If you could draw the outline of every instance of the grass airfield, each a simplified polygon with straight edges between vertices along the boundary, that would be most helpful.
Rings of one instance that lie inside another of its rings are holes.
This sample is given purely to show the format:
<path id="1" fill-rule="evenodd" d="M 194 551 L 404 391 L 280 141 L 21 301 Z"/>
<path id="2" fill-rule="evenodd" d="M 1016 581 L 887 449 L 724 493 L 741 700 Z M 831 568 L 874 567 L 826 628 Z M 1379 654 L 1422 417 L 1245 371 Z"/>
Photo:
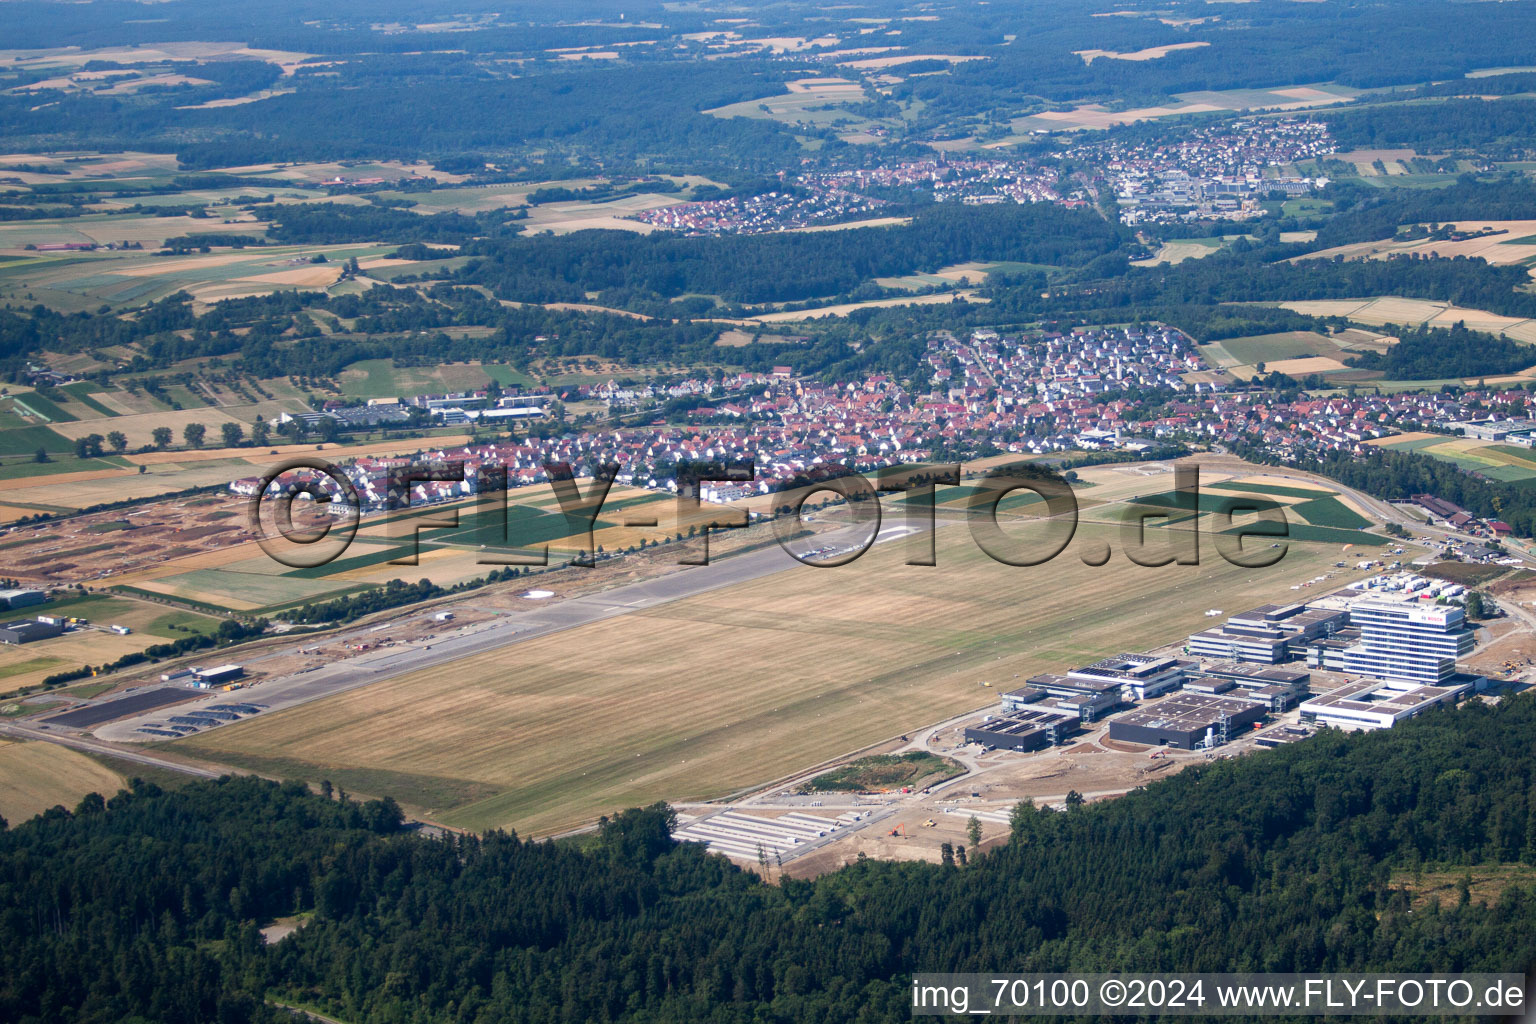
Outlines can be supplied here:
<path id="1" fill-rule="evenodd" d="M 1281 562 L 1265 570 L 1232 566 L 1217 556 L 1207 516 L 1202 516 L 1202 565 L 1150 568 L 1132 564 L 1121 552 L 1124 505 L 1168 490 L 1172 475 L 1135 466 L 1085 470 L 1084 513 L 1072 545 L 1054 561 L 1028 569 L 1002 565 L 981 552 L 963 524 L 940 530 L 937 567 L 907 567 L 902 543 L 879 545 L 852 565 L 823 570 L 790 566 L 783 572 L 458 661 L 179 742 L 175 749 L 254 770 L 339 782 L 358 792 L 385 792 L 449 825 L 473 829 L 510 825 L 526 833 L 553 833 L 626 805 L 720 796 L 990 702 L 999 688 L 1040 671 L 1058 670 L 1114 653 L 1169 644 L 1209 623 L 1204 612 L 1277 600 L 1331 572 L 1347 531 L 1324 529 L 1325 540 L 1293 542 Z M 1017 517 L 1003 528 L 1016 541 L 1039 540 L 1046 524 Z M 1328 491 L 1268 496 L 1283 504 L 1330 500 Z M 1147 530 L 1152 545 L 1186 524 Z M 1091 566 L 1106 544 L 1116 550 L 1107 565 Z"/>

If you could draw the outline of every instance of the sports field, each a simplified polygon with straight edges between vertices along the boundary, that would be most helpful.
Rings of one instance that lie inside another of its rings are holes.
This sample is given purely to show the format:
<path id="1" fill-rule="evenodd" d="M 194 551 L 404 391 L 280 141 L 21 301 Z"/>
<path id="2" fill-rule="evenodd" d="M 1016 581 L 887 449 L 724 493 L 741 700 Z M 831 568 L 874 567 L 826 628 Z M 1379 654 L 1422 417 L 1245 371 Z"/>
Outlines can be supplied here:
<path id="1" fill-rule="evenodd" d="M 0 816 L 14 826 L 56 805 L 72 810 L 87 793 L 96 792 L 109 798 L 125 785 L 123 778 L 84 754 L 47 742 L 0 742 Z"/>
<path id="2" fill-rule="evenodd" d="M 959 525 L 940 532 L 937 567 L 906 567 L 901 544 L 880 545 L 853 565 L 824 570 L 801 568 L 459 661 L 178 743 L 178 748 L 238 765 L 342 782 L 364 792 L 368 781 L 449 824 L 476 829 L 506 824 L 534 834 L 553 831 L 635 803 L 718 796 L 987 702 L 995 692 L 980 689 L 1121 651 L 1169 643 L 1204 625 L 1204 610 L 1260 603 L 1324 572 L 1337 556 L 1336 544 L 1294 543 L 1279 565 L 1247 570 L 1222 562 L 1207 539 L 1200 567 L 1143 568 L 1117 555 L 1101 568 L 1087 567 L 1081 556 L 1122 537 L 1118 527 L 1087 522 L 1063 556 L 1038 568 L 1012 568 L 990 560 Z M 1005 528 L 1023 541 L 1043 528 L 1035 522 Z M 1113 489 L 1158 488 L 1132 477 Z"/>

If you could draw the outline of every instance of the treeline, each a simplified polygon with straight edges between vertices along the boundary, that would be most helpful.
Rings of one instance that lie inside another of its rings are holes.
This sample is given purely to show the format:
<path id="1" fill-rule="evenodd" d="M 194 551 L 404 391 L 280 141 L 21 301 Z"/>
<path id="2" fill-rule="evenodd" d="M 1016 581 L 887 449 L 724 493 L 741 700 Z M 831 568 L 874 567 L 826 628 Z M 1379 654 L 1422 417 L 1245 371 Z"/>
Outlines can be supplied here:
<path id="1" fill-rule="evenodd" d="M 476 218 L 453 212 L 422 214 L 407 210 L 373 205 L 361 206 L 317 202 L 281 204 L 255 207 L 257 219 L 270 222 L 269 235 L 275 242 L 291 244 L 334 244 L 373 241 L 408 243 L 461 243 L 479 235 L 494 234 L 508 217 L 503 213 L 487 218 Z"/>
<path id="2" fill-rule="evenodd" d="M 1533 149 L 1530 127 L 1536 115 L 1536 100 L 1509 97 L 1490 100 L 1471 98 L 1428 102 L 1373 104 L 1368 109 L 1331 111 L 1316 115 L 1327 123 L 1341 149 L 1410 148 L 1422 154 L 1474 151 L 1483 156 L 1520 155 Z"/>
<path id="3" fill-rule="evenodd" d="M 849 291 L 877 277 L 905 274 L 973 260 L 1013 261 L 1078 267 L 1118 249 L 1130 239 L 1128 231 L 1087 210 L 1070 210 L 1048 204 L 977 207 L 946 203 L 925 208 L 908 225 L 813 232 L 691 238 L 662 233 L 644 235 L 615 231 L 581 231 L 570 234 L 478 242 L 466 251 L 481 258 L 457 273 L 456 280 L 488 286 L 500 297 L 523 301 L 583 301 L 589 292 L 671 297 L 688 293 L 720 296 L 730 302 L 754 303 L 805 300 Z"/>
<path id="4" fill-rule="evenodd" d="M 1132 268 L 1121 277 L 1051 285 L 1047 297 L 1027 288 L 995 294 L 993 304 L 1022 313 L 1058 315 L 1082 309 L 1131 310 L 1168 306 L 1206 306 L 1222 303 L 1271 302 L 1392 295 L 1425 299 L 1522 318 L 1536 317 L 1536 296 L 1523 289 L 1530 280 L 1524 267 L 1517 265 L 1492 266 L 1480 259 L 1399 255 L 1380 260 L 1302 259 L 1292 263 L 1280 257 L 1295 254 L 1295 248 L 1256 248 L 1237 243 L 1227 250 L 1200 260 L 1189 260 L 1173 266 Z"/>
<path id="5" fill-rule="evenodd" d="M 1432 380 L 1448 378 L 1473 378 L 1491 375 L 1516 373 L 1536 363 L 1536 350 L 1502 336 L 1468 329 L 1461 321 L 1448 328 L 1417 327 L 1399 331 L 1399 341 L 1386 349 L 1385 354 L 1372 351 L 1347 358 L 1346 364 L 1364 369 L 1379 371 L 1387 378 L 1401 380 Z"/>
<path id="6" fill-rule="evenodd" d="M 0 834 L 0 1018 L 22 1022 L 50 1020 L 266 1021 L 266 1001 L 300 1003 L 346 1020 L 742 1022 L 908 1021 L 911 974 L 926 971 L 1228 971 L 1283 970 L 1303 972 L 1528 971 L 1536 948 L 1536 698 L 1519 694 L 1493 706 L 1431 711 L 1391 730 L 1356 735 L 1327 731 L 1300 744 L 1186 770 L 1124 797 L 1056 812 L 1021 805 L 1007 845 L 931 863 L 864 860 L 809 882 L 785 877 L 775 886 L 669 836 L 675 819 L 664 805 L 613 815 L 583 844 L 532 842 L 506 832 L 435 839 L 399 833 L 400 811 L 390 801 L 359 805 L 250 777 L 192 784 L 171 794 L 140 783 L 106 802 L 95 796 Z M 305 927 L 269 947 L 259 941 L 258 924 L 294 913 L 312 913 Z M 1422 895 L 1433 872 L 1464 879 L 1446 898 Z M 1499 887 L 1474 893 L 1468 876 L 1497 869 Z"/>
<path id="7" fill-rule="evenodd" d="M 1513 220 L 1536 219 L 1536 184 L 1526 175 L 1512 175 L 1486 183 L 1467 176 L 1453 185 L 1434 189 L 1376 189 L 1365 185 L 1351 188 L 1330 185 L 1329 198 L 1336 198 L 1336 213 L 1319 227 L 1315 245 L 1322 248 L 1394 237 L 1401 225 L 1454 222 L 1461 220 Z"/>
<path id="8" fill-rule="evenodd" d="M 317 603 L 307 603 L 285 616 L 292 621 L 306 624 L 329 623 L 343 624 L 367 615 L 454 593 L 478 589 L 488 585 L 514 579 L 530 570 L 511 566 L 493 570 L 486 575 L 443 587 L 423 578 L 411 585 L 400 579 L 392 579 L 382 587 Z"/>

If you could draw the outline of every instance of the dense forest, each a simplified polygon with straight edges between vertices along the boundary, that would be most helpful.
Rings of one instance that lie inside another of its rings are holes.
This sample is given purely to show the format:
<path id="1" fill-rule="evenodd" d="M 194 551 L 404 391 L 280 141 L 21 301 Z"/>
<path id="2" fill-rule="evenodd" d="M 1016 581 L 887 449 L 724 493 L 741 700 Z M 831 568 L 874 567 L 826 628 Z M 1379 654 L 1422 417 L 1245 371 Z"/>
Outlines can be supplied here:
<path id="1" fill-rule="evenodd" d="M 1531 150 L 1533 141 L 1529 129 L 1536 112 L 1536 100 L 1503 97 L 1491 100 L 1476 98 L 1449 99 L 1442 102 L 1377 104 L 1366 109 L 1337 111 L 1319 115 L 1329 126 L 1341 149 L 1409 148 L 1425 155 L 1474 151 L 1489 157 L 1518 158 Z"/>
<path id="2" fill-rule="evenodd" d="M 1363 186 L 1330 185 L 1329 196 L 1335 199 L 1335 213 L 1319 227 L 1316 243 L 1320 248 L 1392 238 L 1400 226 L 1472 219 L 1501 220 L 1536 219 L 1536 186 L 1527 175 L 1509 175 L 1489 181 L 1481 181 L 1468 176 L 1444 188 L 1379 190 Z"/>
<path id="3" fill-rule="evenodd" d="M 1515 373 L 1536 363 L 1536 350 L 1498 335 L 1468 329 L 1459 322 L 1449 328 L 1433 328 L 1425 326 L 1399 331 L 1399 342 L 1387 348 L 1386 353 L 1366 352 L 1348 359 L 1347 364 L 1360 368 L 1379 371 L 1387 378 L 1397 380 L 1432 380 L 1448 378 L 1474 378 L 1491 375 Z"/>
<path id="4" fill-rule="evenodd" d="M 851 151 L 833 128 L 791 129 L 765 117 L 708 117 L 706 109 L 783 93 L 785 81 L 827 70 L 810 58 L 845 41 L 807 46 L 800 52 L 712 61 L 706 31 L 720 31 L 709 11 L 672 4 L 585 2 L 582 20 L 553 21 L 539 4 L 466 2 L 455 24 L 418 22 L 425 15 L 393 0 L 361 9 L 286 0 L 251 11 L 230 0 L 168 0 L 149 20 L 135 4 L 113 0 L 65 6 L 40 0 L 7 3 L 7 40 L 16 49 L 115 47 L 225 39 L 298 54 L 302 63 L 278 80 L 275 66 L 248 59 L 198 63 L 194 83 L 119 93 L 69 92 L 46 104 L 11 88 L 0 95 L 0 140 L 14 152 L 92 148 L 176 152 L 188 168 L 353 158 L 534 159 L 558 166 L 567 156 L 598 163 L 692 160 L 696 165 L 772 172 L 814 151 L 818 159 Z M 1322 12 L 1278 0 L 1253 0 L 1238 14 L 1198 12 L 1187 24 L 1146 14 L 1104 19 L 1071 0 L 1040 0 L 1026 13 L 1007 5 L 955 6 L 936 19 L 920 4 L 890 3 L 890 15 L 904 17 L 901 44 L 913 54 L 952 54 L 980 58 L 952 67 L 938 62 L 898 82 L 874 103 L 898 111 L 914 136 L 949 135 L 1066 102 L 1148 103 L 1195 90 L 1281 87 L 1333 81 L 1356 87 L 1407 86 L 1528 61 L 1529 4 L 1448 4 L 1419 0 L 1386 4 L 1341 0 Z M 1499 103 L 1432 116 L 1405 107 L 1382 125 L 1392 137 L 1497 139 L 1518 110 Z M 780 4 L 756 11 L 751 33 L 767 38 L 816 38 L 835 25 L 820 8 Z M 1077 52 L 1099 48 L 1124 52 L 1191 42 L 1203 44 L 1147 61 L 1081 60 Z M 623 60 L 561 61 L 562 49 L 622 46 Z M 283 86 L 259 102 L 206 106 L 212 101 L 251 95 L 276 84 Z M 155 70 L 175 74 L 186 63 L 167 58 Z"/>
<path id="5" fill-rule="evenodd" d="M 975 207 L 944 203 L 921 210 L 908 225 L 815 232 L 688 238 L 666 233 L 643 235 L 617 231 L 582 231 L 567 235 L 481 241 L 465 251 L 481 258 L 455 276 L 457 280 L 488 286 L 501 297 L 523 301 L 582 301 L 588 291 L 629 293 L 638 297 L 672 297 L 686 294 L 717 295 L 728 301 L 752 303 L 808 299 L 848 292 L 876 277 L 900 275 L 978 259 L 1080 266 L 1117 249 L 1131 239 L 1128 231 L 1087 210 L 1070 210 L 1046 204 Z"/>
<path id="6" fill-rule="evenodd" d="M 906 1021 L 907 976 L 925 970 L 1405 971 L 1524 971 L 1536 962 L 1536 875 L 1515 873 L 1497 896 L 1415 904 L 1414 888 L 1423 873 L 1498 864 L 1536 865 L 1536 700 L 1529 695 L 1427 715 L 1386 732 L 1349 735 L 1332 732 L 1277 750 L 1196 767 L 1118 799 L 1062 811 L 1018 811 L 1010 841 L 959 864 L 863 861 L 814 881 L 765 882 L 670 836 L 672 816 L 664 805 L 615 815 L 585 844 L 530 842 L 510 833 L 432 839 L 400 831 L 400 810 L 387 800 L 358 804 L 252 778 L 196 783 L 169 794 L 143 783 L 106 801 L 94 797 L 0 833 L 0 1019 L 12 1021 L 268 1021 L 277 1002 L 308 1005 L 353 1021 Z M 309 915 L 307 926 L 271 947 L 261 944 L 258 925 L 294 913 Z"/>

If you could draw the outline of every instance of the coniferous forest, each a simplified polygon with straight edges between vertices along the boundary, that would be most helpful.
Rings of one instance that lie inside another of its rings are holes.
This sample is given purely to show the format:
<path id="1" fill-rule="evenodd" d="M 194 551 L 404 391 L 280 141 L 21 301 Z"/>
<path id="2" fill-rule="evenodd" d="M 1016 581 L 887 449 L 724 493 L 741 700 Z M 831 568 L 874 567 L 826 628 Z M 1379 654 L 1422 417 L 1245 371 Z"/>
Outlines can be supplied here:
<path id="1" fill-rule="evenodd" d="M 910 974 L 924 970 L 1523 971 L 1536 960 L 1536 698 L 1521 694 L 1496 705 L 1434 711 L 1387 732 L 1347 735 L 1329 731 L 1303 744 L 1195 768 L 1119 799 L 1057 811 L 1017 812 L 1011 838 L 960 865 L 863 861 L 815 880 L 772 883 L 669 838 L 671 814 L 663 805 L 617 813 L 584 842 L 531 842 L 508 833 L 430 839 L 404 829 L 392 801 L 358 803 L 247 777 L 194 784 L 170 793 L 143 782 L 106 800 L 94 796 L 0 832 L 0 1019 L 8 1021 L 276 1021 L 298 1004 L 351 1021 L 775 1021 L 905 1021 Z M 308 925 L 268 947 L 259 924 L 298 913 Z M 1463 878 L 1443 900 L 1423 895 L 1433 880 Z M 1466 884 L 1502 864 L 1499 886 Z"/>

